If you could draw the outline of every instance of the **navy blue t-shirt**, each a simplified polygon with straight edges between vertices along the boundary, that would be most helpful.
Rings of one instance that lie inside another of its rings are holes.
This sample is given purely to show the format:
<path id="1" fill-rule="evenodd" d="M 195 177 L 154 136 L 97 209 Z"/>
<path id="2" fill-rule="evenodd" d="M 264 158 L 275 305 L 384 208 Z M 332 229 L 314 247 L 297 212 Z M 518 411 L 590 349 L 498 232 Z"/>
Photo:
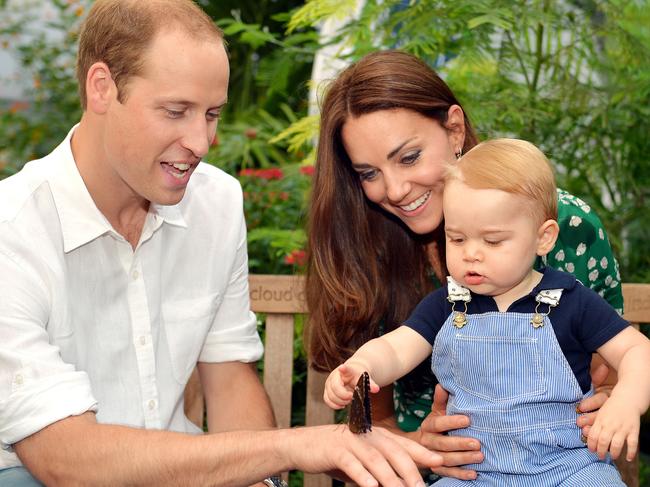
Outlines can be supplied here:
<path id="1" fill-rule="evenodd" d="M 591 386 L 590 367 L 592 353 L 629 325 L 607 302 L 596 293 L 583 285 L 572 275 L 548 267 L 542 270 L 543 276 L 540 282 L 530 293 L 511 304 L 507 312 L 533 313 L 537 304 L 535 297 L 541 290 L 556 289 L 564 289 L 558 306 L 550 310 L 549 319 L 560 346 L 572 369 L 583 392 L 588 392 Z M 447 287 L 443 286 L 425 297 L 404 324 L 414 329 L 433 345 L 438 332 L 452 311 L 452 305 L 447 299 L 448 294 Z M 471 300 L 468 304 L 467 314 L 477 314 L 500 311 L 492 297 L 471 293 Z M 540 311 L 547 312 L 547 305 L 542 304 Z"/>

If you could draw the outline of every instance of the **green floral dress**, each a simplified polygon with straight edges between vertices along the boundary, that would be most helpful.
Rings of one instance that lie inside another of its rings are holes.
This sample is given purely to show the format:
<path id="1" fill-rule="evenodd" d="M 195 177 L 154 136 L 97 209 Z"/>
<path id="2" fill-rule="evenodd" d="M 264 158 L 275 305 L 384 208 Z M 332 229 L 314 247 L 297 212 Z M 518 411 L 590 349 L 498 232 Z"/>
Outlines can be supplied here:
<path id="1" fill-rule="evenodd" d="M 558 188 L 558 221 L 560 228 L 558 241 L 552 251 L 546 256 L 537 260 L 536 267 L 549 266 L 572 274 L 585 285 L 596 291 L 621 314 L 623 309 L 623 301 L 619 269 L 600 219 L 584 201 Z M 431 409 L 432 399 L 432 392 L 436 382 L 430 368 L 430 360 L 427 360 L 394 385 L 394 404 L 398 426 L 405 431 L 415 431 Z"/>

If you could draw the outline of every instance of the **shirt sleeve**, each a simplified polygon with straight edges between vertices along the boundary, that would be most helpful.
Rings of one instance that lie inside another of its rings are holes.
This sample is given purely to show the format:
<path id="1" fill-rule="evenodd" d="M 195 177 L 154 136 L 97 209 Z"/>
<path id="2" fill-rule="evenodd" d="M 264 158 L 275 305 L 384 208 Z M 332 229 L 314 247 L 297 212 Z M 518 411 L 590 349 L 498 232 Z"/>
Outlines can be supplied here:
<path id="1" fill-rule="evenodd" d="M 576 332 L 578 339 L 586 351 L 591 353 L 596 352 L 598 348 L 629 326 L 629 323 L 622 318 L 606 301 L 592 290 L 577 283 L 576 290 L 579 295 L 579 307 L 582 311 L 572 325 Z"/>
<path id="2" fill-rule="evenodd" d="M 446 287 L 435 290 L 425 297 L 416 307 L 404 324 L 413 329 L 424 337 L 429 343 L 433 345 L 436 335 L 444 323 L 449 313 L 449 307 L 450 305 L 446 299 L 447 293 Z"/>
<path id="3" fill-rule="evenodd" d="M 10 254 L 0 252 L 0 352 L 0 445 L 5 448 L 57 421 L 69 416 L 97 410 L 97 402 L 93 397 L 88 376 L 85 372 L 75 370 L 74 366 L 63 361 L 59 353 L 59 348 L 51 343 L 46 329 L 50 310 L 48 288 L 36 269 Z"/>
<path id="4" fill-rule="evenodd" d="M 249 287 L 248 280 L 248 265 L 245 221 L 242 213 L 239 228 L 237 246 L 230 276 L 224 295 L 199 357 L 200 362 L 224 362 L 229 361 L 252 362 L 259 360 L 263 354 L 263 346 L 257 330 L 257 320 L 255 315 L 250 309 Z"/>
<path id="5" fill-rule="evenodd" d="M 618 263 L 615 258 L 606 233 L 600 220 L 591 207 L 580 199 L 562 190 L 558 190 L 558 222 L 560 229 L 559 236 L 554 248 L 545 257 L 538 259 L 537 268 L 544 265 L 573 274 L 582 284 L 593 290 L 608 302 L 621 315 L 623 311 L 623 300 L 621 282 Z"/>

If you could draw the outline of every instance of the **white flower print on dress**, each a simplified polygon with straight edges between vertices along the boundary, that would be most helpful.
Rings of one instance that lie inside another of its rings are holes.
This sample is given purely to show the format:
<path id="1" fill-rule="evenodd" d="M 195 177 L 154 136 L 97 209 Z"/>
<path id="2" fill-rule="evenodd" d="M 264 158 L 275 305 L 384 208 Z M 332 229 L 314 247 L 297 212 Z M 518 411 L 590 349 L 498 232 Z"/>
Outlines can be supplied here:
<path id="1" fill-rule="evenodd" d="M 605 279 L 605 285 L 610 285 L 613 280 L 613 279 L 611 275 L 608 275 Z"/>
<path id="2" fill-rule="evenodd" d="M 610 284 L 610 288 L 614 288 L 618 286 L 619 282 L 615 280 L 611 280 L 613 281 Z"/>
<path id="3" fill-rule="evenodd" d="M 414 412 L 415 416 L 419 417 L 420 418 L 424 418 L 425 414 L 426 413 L 422 410 L 415 410 Z"/>
<path id="4" fill-rule="evenodd" d="M 588 277 L 591 282 L 595 281 L 597 278 L 599 274 L 599 270 L 595 269 L 593 271 L 589 273 Z"/>
<path id="5" fill-rule="evenodd" d="M 605 257 L 603 257 L 600 262 L 600 265 L 602 269 L 607 269 L 608 265 L 608 259 Z"/>
<path id="6" fill-rule="evenodd" d="M 583 220 L 579 217 L 574 215 L 574 216 L 571 217 L 569 222 L 569 226 L 576 227 L 580 225 L 582 221 Z"/>
<path id="7" fill-rule="evenodd" d="M 555 258 L 558 261 L 564 261 L 565 255 L 564 250 L 561 250 L 556 253 Z"/>
<path id="8" fill-rule="evenodd" d="M 575 271 L 575 267 L 573 263 L 570 262 L 565 265 L 566 272 L 572 273 Z"/>
<path id="9" fill-rule="evenodd" d="M 599 238 L 602 240 L 606 239 L 605 238 L 604 232 L 602 228 L 599 228 L 598 234 L 599 232 Z"/>
<path id="10" fill-rule="evenodd" d="M 585 243 L 580 243 L 576 249 L 576 255 L 579 256 L 584 254 L 587 248 Z"/>
<path id="11" fill-rule="evenodd" d="M 596 264 L 596 259 L 593 257 L 592 257 L 588 260 L 587 265 L 588 269 L 592 269 Z"/>

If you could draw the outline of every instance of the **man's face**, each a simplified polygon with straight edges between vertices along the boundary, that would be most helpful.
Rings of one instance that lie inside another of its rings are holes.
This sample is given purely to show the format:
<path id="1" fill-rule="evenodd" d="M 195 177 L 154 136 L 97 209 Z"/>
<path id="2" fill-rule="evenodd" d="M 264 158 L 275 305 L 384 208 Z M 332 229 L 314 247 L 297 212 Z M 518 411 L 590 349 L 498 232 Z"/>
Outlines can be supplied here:
<path id="1" fill-rule="evenodd" d="M 178 29 L 167 29 L 158 33 L 144 56 L 144 67 L 141 75 L 129 78 L 123 104 L 113 98 L 107 112 L 103 148 L 98 148 L 105 156 L 104 164 L 108 165 L 109 179 L 103 183 L 109 185 L 117 198 L 141 198 L 158 204 L 171 205 L 178 203 L 182 198 L 191 175 L 200 160 L 206 153 L 215 136 L 220 111 L 226 101 L 229 76 L 228 60 L 222 42 L 216 39 L 204 40 L 193 39 Z"/>

